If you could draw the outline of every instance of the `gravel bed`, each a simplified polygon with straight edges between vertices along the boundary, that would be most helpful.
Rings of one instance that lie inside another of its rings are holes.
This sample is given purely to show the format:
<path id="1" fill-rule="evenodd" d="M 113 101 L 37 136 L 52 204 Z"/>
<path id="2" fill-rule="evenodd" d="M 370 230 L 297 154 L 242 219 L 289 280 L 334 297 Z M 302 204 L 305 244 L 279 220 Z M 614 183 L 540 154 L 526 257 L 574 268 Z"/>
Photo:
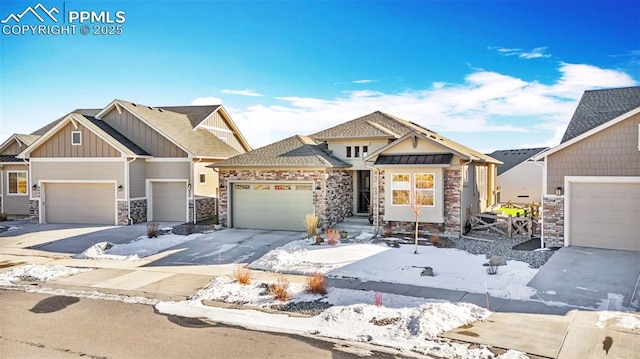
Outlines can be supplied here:
<path id="1" fill-rule="evenodd" d="M 485 254 L 487 259 L 493 256 L 500 256 L 507 260 L 515 260 L 528 263 L 533 268 L 538 268 L 545 264 L 548 259 L 553 255 L 554 251 L 550 250 L 539 251 L 519 250 L 512 249 L 512 247 L 529 240 L 528 238 L 521 236 L 515 236 L 511 239 L 496 235 L 491 234 L 484 232 L 473 231 L 466 236 L 492 240 L 494 242 L 489 242 L 463 238 L 449 238 L 454 243 L 456 248 L 463 250 L 472 254 Z"/>
<path id="2" fill-rule="evenodd" d="M 291 302 L 284 304 L 279 305 L 271 306 L 271 310 L 272 309 L 289 312 L 293 312 L 315 316 L 321 314 L 325 310 L 333 306 L 329 303 L 318 301 L 313 301 L 311 302 Z"/>

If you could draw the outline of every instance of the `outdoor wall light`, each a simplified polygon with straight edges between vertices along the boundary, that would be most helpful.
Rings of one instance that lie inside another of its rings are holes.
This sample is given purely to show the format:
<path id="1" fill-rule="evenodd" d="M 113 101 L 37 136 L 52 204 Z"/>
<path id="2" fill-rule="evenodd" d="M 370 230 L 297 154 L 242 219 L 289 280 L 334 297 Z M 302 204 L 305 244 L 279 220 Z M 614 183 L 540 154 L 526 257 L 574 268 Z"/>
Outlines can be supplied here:
<path id="1" fill-rule="evenodd" d="M 122 191 L 123 189 L 123 185 L 119 185 L 117 188 L 118 191 Z"/>
<path id="2" fill-rule="evenodd" d="M 38 186 L 35 184 L 32 185 L 32 190 L 34 190 L 34 191 L 38 189 Z"/>
<path id="3" fill-rule="evenodd" d="M 189 182 L 187 185 L 187 189 L 190 191 L 192 187 L 192 186 Z"/>
<path id="4" fill-rule="evenodd" d="M 219 187 L 220 188 L 222 189 L 226 187 L 225 186 L 224 182 L 220 182 Z"/>
<path id="5" fill-rule="evenodd" d="M 555 191 L 555 194 L 558 196 L 562 195 L 562 187 L 557 187 Z"/>
<path id="6" fill-rule="evenodd" d="M 315 189 L 317 190 L 321 190 L 321 186 L 319 185 L 317 185 Z"/>

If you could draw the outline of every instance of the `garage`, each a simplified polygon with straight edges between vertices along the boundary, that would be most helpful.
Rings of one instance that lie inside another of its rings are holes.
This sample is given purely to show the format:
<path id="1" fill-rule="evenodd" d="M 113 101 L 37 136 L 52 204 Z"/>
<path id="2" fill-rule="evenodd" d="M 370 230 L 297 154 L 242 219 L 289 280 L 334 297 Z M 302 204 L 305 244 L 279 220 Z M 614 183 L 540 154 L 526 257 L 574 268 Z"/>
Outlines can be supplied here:
<path id="1" fill-rule="evenodd" d="M 45 183 L 44 188 L 44 208 L 45 222 L 50 223 L 71 223 L 94 224 L 103 224 L 112 225 L 116 224 L 116 192 L 114 183 Z"/>
<path id="2" fill-rule="evenodd" d="M 570 183 L 569 204 L 569 245 L 612 249 L 640 251 L 640 183 L 608 183 Z"/>
<path id="3" fill-rule="evenodd" d="M 313 184 L 309 183 L 234 183 L 232 187 L 232 197 L 231 214 L 232 227 L 239 228 L 285 230 L 304 230 L 304 219 L 306 214 L 314 213 L 313 198 Z"/>
<path id="4" fill-rule="evenodd" d="M 187 195 L 186 182 L 152 182 L 151 188 L 152 200 L 152 208 L 149 221 L 182 222 L 187 222 Z"/>

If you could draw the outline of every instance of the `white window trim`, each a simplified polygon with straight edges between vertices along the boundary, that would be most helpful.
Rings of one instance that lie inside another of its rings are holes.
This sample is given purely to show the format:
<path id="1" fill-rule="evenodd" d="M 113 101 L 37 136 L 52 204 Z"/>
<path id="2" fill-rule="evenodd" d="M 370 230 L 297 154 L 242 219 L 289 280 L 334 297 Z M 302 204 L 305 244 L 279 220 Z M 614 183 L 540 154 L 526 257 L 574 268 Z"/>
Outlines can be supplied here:
<path id="1" fill-rule="evenodd" d="M 82 132 L 80 131 L 71 131 L 71 142 L 72 146 L 78 146 L 82 145 Z M 79 143 L 74 143 L 74 134 L 78 134 L 79 136 Z"/>
<path id="2" fill-rule="evenodd" d="M 199 172 L 198 176 L 199 178 L 199 184 L 202 185 L 206 184 L 207 183 L 206 176 L 206 172 Z M 203 175 L 205 176 L 205 180 L 203 183 L 201 177 Z"/>
<path id="3" fill-rule="evenodd" d="M 417 194 L 417 190 L 424 191 L 432 191 L 433 203 L 432 205 L 421 205 L 421 207 L 428 207 L 430 208 L 435 207 L 436 201 L 436 177 L 435 173 L 429 172 L 420 172 L 418 173 L 414 173 L 414 182 L 412 187 L 413 191 L 412 192 Z M 433 183 L 432 188 L 428 189 L 420 189 L 416 188 L 417 182 L 417 176 L 419 175 L 431 175 L 433 179 Z"/>
<path id="4" fill-rule="evenodd" d="M 391 187 L 390 195 L 390 201 L 392 206 L 401 207 L 406 207 L 410 206 L 411 202 L 411 187 L 412 189 L 411 173 L 405 172 L 400 172 L 398 173 L 391 173 L 390 179 L 391 179 L 390 183 Z M 409 188 L 407 189 L 403 189 L 399 188 L 396 190 L 408 190 L 409 192 L 409 203 L 407 204 L 394 204 L 393 201 L 393 191 L 397 189 L 394 188 L 394 184 L 393 177 L 395 175 L 408 175 L 409 177 Z"/>
<path id="5" fill-rule="evenodd" d="M 29 178 L 28 171 L 18 170 L 7 170 L 6 173 L 7 193 L 8 196 L 28 196 L 29 194 Z M 9 185 L 10 183 L 9 179 L 9 175 L 13 173 L 24 173 L 26 177 L 26 192 L 24 193 L 10 193 L 10 189 Z"/>

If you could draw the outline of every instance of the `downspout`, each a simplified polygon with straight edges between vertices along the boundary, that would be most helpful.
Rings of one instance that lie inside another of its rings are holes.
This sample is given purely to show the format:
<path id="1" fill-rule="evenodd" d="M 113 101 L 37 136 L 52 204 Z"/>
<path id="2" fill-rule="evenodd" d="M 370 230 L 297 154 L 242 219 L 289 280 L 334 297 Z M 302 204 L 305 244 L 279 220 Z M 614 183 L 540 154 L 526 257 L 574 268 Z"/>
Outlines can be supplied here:
<path id="1" fill-rule="evenodd" d="M 131 160 L 127 160 L 126 165 L 126 172 L 127 176 L 125 180 L 127 185 L 127 190 L 126 195 L 127 193 L 128 209 L 127 218 L 129 225 L 133 225 L 133 220 L 131 217 L 131 210 L 130 189 L 130 177 L 129 164 L 136 160 L 134 156 Z"/>
<path id="2" fill-rule="evenodd" d="M 196 162 L 191 161 L 192 165 L 191 176 L 192 176 L 191 183 L 191 194 L 193 201 L 193 223 L 196 224 L 197 222 L 197 215 L 196 217 L 197 212 L 196 208 L 195 185 L 195 164 L 200 163 L 198 162 L 202 162 L 202 157 L 196 157 Z"/>
<path id="3" fill-rule="evenodd" d="M 376 167 L 370 166 L 364 161 L 365 166 L 373 170 L 375 177 L 375 189 L 376 197 L 375 206 L 373 206 L 372 211 L 375 211 L 374 214 L 375 231 L 374 236 L 375 238 L 379 233 L 380 226 L 379 203 L 380 196 L 379 191 L 379 169 Z"/>

